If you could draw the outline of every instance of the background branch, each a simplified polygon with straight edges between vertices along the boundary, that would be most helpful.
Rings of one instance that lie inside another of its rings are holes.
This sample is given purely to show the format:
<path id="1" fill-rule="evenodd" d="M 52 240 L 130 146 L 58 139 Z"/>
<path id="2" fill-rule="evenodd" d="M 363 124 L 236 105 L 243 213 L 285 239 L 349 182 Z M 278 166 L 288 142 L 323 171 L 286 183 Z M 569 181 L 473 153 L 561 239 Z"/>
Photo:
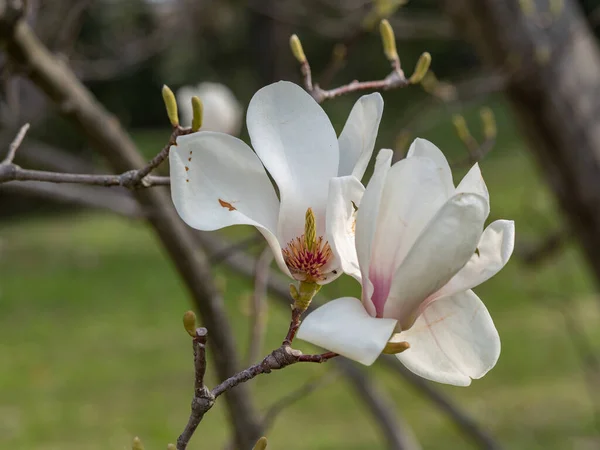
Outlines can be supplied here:
<path id="1" fill-rule="evenodd" d="M 0 36 L 6 56 L 59 106 L 60 110 L 83 131 L 93 147 L 106 157 L 113 170 L 117 172 L 127 172 L 145 166 L 144 161 L 131 139 L 116 120 L 99 104 L 61 60 L 52 55 L 37 38 L 23 18 L 24 12 L 20 1 L 2 1 L 0 12 Z M 236 372 L 238 359 L 232 332 L 220 295 L 216 288 L 205 255 L 193 245 L 192 231 L 183 224 L 177 216 L 169 197 L 161 189 L 141 189 L 134 191 L 135 197 L 147 214 L 148 220 L 186 284 L 206 327 L 212 330 L 211 346 L 217 374 L 220 379 L 225 379 Z M 250 448 L 260 436 L 260 423 L 256 420 L 258 416 L 244 386 L 227 393 L 228 413 L 236 434 L 236 445 L 240 448 Z"/>

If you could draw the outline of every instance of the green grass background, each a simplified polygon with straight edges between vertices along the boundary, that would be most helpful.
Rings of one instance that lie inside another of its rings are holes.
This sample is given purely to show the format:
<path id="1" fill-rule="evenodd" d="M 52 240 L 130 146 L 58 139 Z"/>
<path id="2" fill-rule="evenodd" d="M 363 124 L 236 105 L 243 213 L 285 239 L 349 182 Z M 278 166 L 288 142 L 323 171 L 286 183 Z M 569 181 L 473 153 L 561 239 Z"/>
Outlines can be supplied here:
<path id="1" fill-rule="evenodd" d="M 190 342 L 181 325 L 181 315 L 190 305 L 184 286 L 146 225 L 105 214 L 80 213 L 22 220 L 0 224 L 0 449 L 15 450 L 128 449 L 133 436 L 139 435 L 149 449 L 163 449 L 178 436 L 187 420 L 193 382 Z M 508 449 L 591 449 L 600 447 L 592 397 L 586 386 L 582 363 L 565 324 L 564 309 L 568 309 L 596 350 L 600 350 L 600 313 L 589 275 L 577 249 L 571 244 L 564 252 L 537 268 L 527 268 L 515 257 L 500 274 L 475 290 L 488 306 L 502 339 L 502 355 L 496 368 L 469 388 L 437 386 L 486 427 Z M 496 148 L 481 165 L 491 193 L 492 218 L 515 218 L 519 241 L 534 240 L 560 225 L 554 203 L 517 134 L 502 100 L 493 100 L 500 133 Z M 271 449 L 384 449 L 378 428 L 340 377 L 283 412 L 268 435 Z M 427 449 L 463 449 L 476 448 L 436 409 L 402 380 L 376 364 L 368 371 Z M 328 369 L 327 365 L 299 365 L 252 380 L 251 389 L 262 411 L 287 392 Z M 241 354 L 246 349 L 248 298 L 252 284 L 217 265 L 214 271 L 225 298 Z M 195 449 L 222 448 L 229 435 L 221 400 L 200 426 L 190 448 Z M 447 120 L 431 116 L 432 127 L 420 134 L 434 141 L 455 161 L 465 155 Z M 278 345 L 287 327 L 289 311 L 271 301 L 264 353 Z M 138 142 L 148 155 L 160 148 L 169 130 L 136 133 Z M 347 278 L 325 289 L 328 296 L 356 293 L 356 283 Z M 474 107 L 467 112 L 469 123 L 477 120 Z M 311 351 L 307 344 L 297 343 L 303 351 Z M 227 235 L 242 236 L 236 228 Z"/>

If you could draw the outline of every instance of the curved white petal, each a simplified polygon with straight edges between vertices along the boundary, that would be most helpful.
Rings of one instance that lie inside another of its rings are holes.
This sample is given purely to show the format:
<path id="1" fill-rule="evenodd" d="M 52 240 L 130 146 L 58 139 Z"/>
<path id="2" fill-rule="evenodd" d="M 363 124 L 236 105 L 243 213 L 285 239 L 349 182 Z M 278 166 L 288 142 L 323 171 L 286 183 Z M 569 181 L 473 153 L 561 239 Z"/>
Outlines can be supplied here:
<path id="1" fill-rule="evenodd" d="M 360 300 L 349 297 L 344 297 L 329 302 L 309 314 L 303 321 L 297 334 L 298 338 L 329 350 L 366 365 L 371 365 L 381 353 L 392 334 L 396 323 L 394 319 L 380 319 L 371 317 L 364 308 Z"/>
<path id="2" fill-rule="evenodd" d="M 420 376 L 433 381 L 460 386 L 468 386 L 472 380 L 483 377 L 496 363 L 500 354 L 500 338 L 489 313 L 482 301 L 472 291 L 468 290 L 434 302 L 429 305 L 410 330 L 400 333 L 399 337 L 410 344 L 410 348 L 396 356 L 408 369 Z"/>
<path id="3" fill-rule="evenodd" d="M 286 274 L 290 274 L 283 260 L 281 247 L 275 235 L 279 210 L 279 203 L 273 187 L 264 169 L 256 155 L 243 141 L 225 134 L 213 132 L 200 132 L 178 137 L 176 145 L 171 146 L 169 156 L 172 200 L 179 215 L 192 228 L 208 231 L 230 226 L 243 224 L 256 226 L 265 237 L 272 249 L 279 266 Z"/>
<path id="4" fill-rule="evenodd" d="M 393 276 L 400 265 L 425 227 L 446 201 L 445 187 L 437 172 L 437 167 L 432 159 L 419 157 L 411 157 L 394 164 L 388 172 L 380 202 L 377 220 L 377 227 L 372 244 L 369 279 L 375 288 L 371 299 L 376 309 L 378 318 L 383 316 L 384 305 L 389 294 Z"/>
<path id="5" fill-rule="evenodd" d="M 486 209 L 486 200 L 477 194 L 458 194 L 447 201 L 424 229 L 405 259 L 394 274 L 389 296 L 385 304 L 383 317 L 392 317 L 398 319 L 403 331 L 413 324 L 419 307 L 430 295 L 438 290 L 452 278 L 467 262 L 475 250 L 483 229 Z"/>
<path id="6" fill-rule="evenodd" d="M 382 96 L 378 93 L 371 94 L 362 96 L 355 104 L 339 137 L 339 143 L 340 159 L 338 171 L 338 176 L 343 176 L 352 175 L 361 181 L 372 155 L 383 110 L 384 103 Z"/>
<path id="7" fill-rule="evenodd" d="M 247 115 L 247 127 L 255 151 L 279 187 L 281 205 L 278 229 L 278 235 L 281 241 L 286 243 L 303 234 L 306 209 L 312 207 L 316 218 L 318 235 L 325 235 L 325 213 L 327 202 L 329 180 L 337 175 L 339 158 L 338 142 L 334 129 L 324 111 L 309 94 L 297 85 L 287 82 L 277 82 L 261 89 L 255 94 L 249 105 Z"/>
<path id="8" fill-rule="evenodd" d="M 431 296 L 430 301 L 443 297 L 454 295 L 455 293 L 470 289 L 486 281 L 500 271 L 506 264 L 512 254 L 514 248 L 515 230 L 513 221 L 505 220 L 497 220 L 489 225 L 484 231 L 477 246 L 477 250 L 471 257 L 465 266 L 445 285 L 437 292 Z"/>
<path id="9" fill-rule="evenodd" d="M 456 193 L 471 193 L 478 194 L 487 200 L 487 209 L 486 218 L 489 213 L 489 193 L 486 185 L 481 173 L 478 163 L 475 163 L 469 171 L 463 178 L 456 189 Z"/>
<path id="10" fill-rule="evenodd" d="M 352 176 L 331 179 L 329 190 L 329 200 L 327 210 L 327 231 L 328 241 L 343 272 L 361 281 L 360 271 L 355 244 L 355 225 L 356 216 L 355 205 L 359 206 L 365 189 L 358 179 Z"/>
<path id="11" fill-rule="evenodd" d="M 373 286 L 368 277 L 372 250 L 372 244 L 375 236 L 377 225 L 377 219 L 383 190 L 387 174 L 390 168 L 393 155 L 393 151 L 388 149 L 382 149 L 377 155 L 374 172 L 369 182 L 362 199 L 356 217 L 356 233 L 355 242 L 358 261 L 361 273 L 362 283 L 362 299 L 367 310 L 372 316 L 376 315 L 374 304 L 370 301 L 373 291 Z"/>
<path id="12" fill-rule="evenodd" d="M 407 158 L 415 157 L 424 157 L 433 160 L 436 166 L 437 172 L 444 186 L 447 198 L 454 194 L 454 186 L 451 169 L 445 156 L 439 148 L 429 141 L 421 138 L 416 138 L 411 145 L 407 154 Z"/>

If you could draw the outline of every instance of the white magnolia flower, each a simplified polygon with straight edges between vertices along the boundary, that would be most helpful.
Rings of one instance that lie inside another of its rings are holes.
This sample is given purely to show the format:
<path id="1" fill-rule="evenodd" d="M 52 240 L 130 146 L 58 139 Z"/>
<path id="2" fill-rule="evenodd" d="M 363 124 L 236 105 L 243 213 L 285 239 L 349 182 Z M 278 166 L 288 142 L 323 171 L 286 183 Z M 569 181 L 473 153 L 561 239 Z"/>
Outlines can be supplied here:
<path id="1" fill-rule="evenodd" d="M 171 185 L 172 199 L 179 214 L 190 227 L 202 230 L 214 230 L 233 225 L 253 225 L 265 236 L 282 271 L 297 280 L 325 284 L 341 274 L 339 256 L 330 246 L 332 228 L 327 217 L 329 184 L 331 179 L 342 176 L 356 180 L 362 178 L 372 153 L 383 108 L 383 101 L 379 93 L 361 97 L 354 106 L 338 140 L 327 115 L 311 96 L 298 86 L 288 82 L 278 82 L 259 90 L 251 100 L 247 114 L 247 125 L 254 151 L 241 140 L 226 134 L 211 132 L 200 132 L 178 137 L 176 145 L 170 148 Z M 304 233 L 307 215 L 314 217 L 314 239 L 308 243 Z M 278 187 L 278 196 L 266 172 L 265 167 Z"/>
<path id="2" fill-rule="evenodd" d="M 458 186 L 454 187 L 448 162 L 440 150 L 428 141 L 417 139 L 411 146 L 407 158 L 391 166 L 392 151 L 383 149 L 378 155 L 375 171 L 361 200 L 361 189 L 354 181 L 342 178 L 332 181 L 332 192 L 337 191 L 338 206 L 330 207 L 341 225 L 354 212 L 351 200 L 360 205 L 356 217 L 356 243 L 353 251 L 351 231 L 334 233 L 332 248 L 341 254 L 344 271 L 362 281 L 362 301 L 348 297 L 332 300 L 309 315 L 301 326 L 297 337 L 367 365 L 371 365 L 383 351 L 406 350 L 396 355 L 407 368 L 425 378 L 444 383 L 467 386 L 474 379 L 481 377 L 495 365 L 500 353 L 500 339 L 486 307 L 471 289 L 493 276 L 507 263 L 514 247 L 514 222 L 504 220 L 494 221 L 483 231 L 483 225 L 489 213 L 489 195 L 478 166 L 474 165 Z"/>
<path id="3" fill-rule="evenodd" d="M 215 131 L 238 136 L 241 130 L 243 114 L 242 106 L 228 87 L 220 83 L 208 82 L 203 82 L 196 86 L 184 86 L 179 89 L 176 94 L 180 118 L 182 126 L 191 126 L 193 113 L 191 103 L 192 96 L 198 96 L 203 104 L 203 113 L 202 131 Z"/>

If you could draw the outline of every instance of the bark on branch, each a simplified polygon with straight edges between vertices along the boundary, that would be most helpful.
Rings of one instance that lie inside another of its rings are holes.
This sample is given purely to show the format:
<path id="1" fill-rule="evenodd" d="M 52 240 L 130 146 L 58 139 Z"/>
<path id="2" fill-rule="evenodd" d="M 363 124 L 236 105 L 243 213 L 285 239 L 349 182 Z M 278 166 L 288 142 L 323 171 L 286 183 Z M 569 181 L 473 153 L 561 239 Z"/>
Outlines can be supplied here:
<path id="1" fill-rule="evenodd" d="M 51 54 L 35 35 L 23 18 L 23 2 L 16 0 L 0 0 L 0 36 L 6 56 L 50 98 L 71 121 L 79 127 L 93 145 L 107 160 L 115 172 L 122 173 L 145 167 L 145 163 L 131 139 L 116 120 L 99 104 L 63 61 Z M 214 284 L 206 257 L 194 244 L 193 232 L 183 224 L 177 216 L 168 195 L 160 189 L 141 189 L 133 191 L 134 196 L 146 213 L 149 221 L 187 286 L 204 325 L 211 330 L 212 336 L 211 340 L 212 352 L 218 377 L 223 380 L 237 372 L 238 355 L 234 343 L 232 330 L 224 309 L 222 299 Z M 240 387 L 227 393 L 228 413 L 235 431 L 236 448 L 251 448 L 260 435 L 260 427 L 255 410 L 246 389 Z"/>

